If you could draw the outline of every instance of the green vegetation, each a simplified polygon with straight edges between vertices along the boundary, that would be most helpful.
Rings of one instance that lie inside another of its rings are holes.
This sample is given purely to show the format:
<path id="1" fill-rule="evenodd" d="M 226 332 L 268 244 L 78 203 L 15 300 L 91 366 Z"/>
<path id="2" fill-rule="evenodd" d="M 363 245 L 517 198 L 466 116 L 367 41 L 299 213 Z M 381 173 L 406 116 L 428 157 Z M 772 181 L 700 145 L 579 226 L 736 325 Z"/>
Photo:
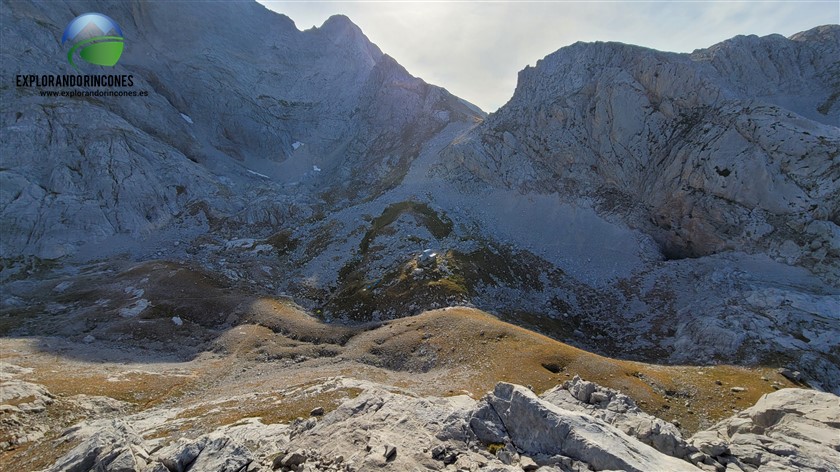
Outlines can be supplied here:
<path id="1" fill-rule="evenodd" d="M 543 283 L 540 279 L 540 270 L 533 270 L 540 267 L 540 260 L 529 253 L 523 252 L 515 253 L 506 248 L 494 246 L 485 246 L 468 253 L 457 251 L 448 251 L 443 257 L 449 272 L 444 278 L 438 281 L 457 285 L 462 292 L 472 294 L 476 286 L 483 285 L 496 285 L 500 282 L 508 285 L 537 290 L 543 290 Z M 549 276 L 555 279 L 563 275 L 562 271 L 546 266 Z"/>
<path id="2" fill-rule="evenodd" d="M 402 316 L 412 314 L 407 309 L 415 302 L 425 307 L 434 302 L 443 302 L 454 295 L 462 298 L 468 293 L 463 287 L 463 282 L 445 272 L 434 266 L 426 268 L 420 276 L 413 273 L 417 267 L 416 262 L 412 259 L 375 280 L 368 280 L 365 269 L 372 241 L 377 237 L 395 231 L 390 227 L 402 214 L 410 214 L 436 238 L 441 239 L 450 235 L 453 229 L 453 222 L 444 215 L 440 215 L 424 203 L 406 201 L 393 204 L 384 209 L 381 215 L 371 220 L 369 228 L 359 245 L 359 255 L 349 261 L 339 271 L 339 289 L 324 306 L 324 310 L 342 317 L 358 321 L 368 321 L 374 311 L 386 312 L 400 311 Z M 409 239 L 419 245 L 427 241 L 415 236 Z"/>
<path id="3" fill-rule="evenodd" d="M 398 219 L 402 214 L 406 213 L 414 215 L 418 222 L 425 226 L 432 234 L 435 238 L 440 239 L 447 237 L 452 231 L 453 227 L 452 221 L 447 216 L 441 216 L 427 205 L 423 203 L 409 201 L 405 201 L 388 206 L 379 217 L 375 218 L 372 222 L 372 227 L 365 234 L 360 244 L 360 250 L 362 254 L 367 254 L 371 241 L 388 226 Z"/>
<path id="4" fill-rule="evenodd" d="M 835 91 L 828 97 L 824 103 L 820 105 L 817 109 L 818 112 L 824 115 L 827 115 L 833 105 L 840 97 L 840 91 Z"/>
<path id="5" fill-rule="evenodd" d="M 330 220 L 329 222 L 319 228 L 311 237 L 306 249 L 306 255 L 309 257 L 314 257 L 325 250 L 333 240 L 333 235 L 337 233 L 340 228 L 341 223 L 335 220 Z"/>
<path id="6" fill-rule="evenodd" d="M 19 256 L 11 258 L 0 258 L 0 273 L 3 273 L 3 281 L 13 281 L 26 279 L 32 277 L 42 277 L 59 267 L 59 261 L 54 259 L 43 259 L 33 256 Z"/>
<path id="7" fill-rule="evenodd" d="M 487 445 L 487 451 L 491 454 L 496 455 L 497 453 L 505 448 L 505 445 L 502 443 L 491 443 Z"/>
<path id="8" fill-rule="evenodd" d="M 298 240 L 293 238 L 290 230 L 282 230 L 266 238 L 265 242 L 276 249 L 281 256 L 295 250 L 298 244 Z"/>
<path id="9" fill-rule="evenodd" d="M 450 293 L 463 295 L 465 296 L 470 294 L 463 276 L 456 274 L 451 274 L 442 278 L 428 282 L 428 286 L 438 288 Z"/>
<path id="10" fill-rule="evenodd" d="M 543 290 L 544 281 L 540 278 L 544 275 L 559 284 L 564 276 L 562 271 L 548 265 L 533 254 L 495 245 L 484 246 L 470 252 L 451 250 L 441 254 L 429 265 L 421 268 L 414 257 L 375 279 L 369 279 L 366 269 L 372 243 L 376 237 L 393 231 L 391 224 L 405 213 L 411 214 L 438 239 L 449 236 L 453 230 L 453 224 L 448 218 L 439 215 L 425 204 L 414 202 L 400 202 L 387 207 L 381 215 L 371 220 L 371 226 L 360 243 L 360 254 L 345 265 L 339 272 L 338 289 L 323 307 L 325 312 L 348 320 L 369 321 L 374 312 L 379 312 L 378 319 L 387 319 L 412 315 L 419 309 L 467 302 L 481 286 L 495 286 L 501 284 L 532 290 Z M 410 241 L 418 242 L 423 241 L 416 237 Z"/>

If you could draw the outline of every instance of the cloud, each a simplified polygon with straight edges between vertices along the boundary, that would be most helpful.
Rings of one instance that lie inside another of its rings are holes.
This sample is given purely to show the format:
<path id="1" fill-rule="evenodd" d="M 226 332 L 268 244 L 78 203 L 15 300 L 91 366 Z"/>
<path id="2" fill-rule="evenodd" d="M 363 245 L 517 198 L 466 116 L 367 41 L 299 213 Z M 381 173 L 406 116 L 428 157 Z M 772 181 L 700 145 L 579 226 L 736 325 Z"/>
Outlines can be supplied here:
<path id="1" fill-rule="evenodd" d="M 673 2 L 649 1 L 516 1 L 401 2 L 300 2 L 262 1 L 266 6 L 292 18 L 301 30 L 320 24 L 330 16 L 339 13 L 347 15 L 386 53 L 392 56 L 414 75 L 440 86 L 488 111 L 494 111 L 508 100 L 514 91 L 518 71 L 562 47 L 578 41 L 617 41 L 674 52 L 687 52 L 706 47 L 739 34 L 765 35 L 777 32 L 786 36 L 832 21 L 840 22 L 837 4 L 833 1 L 735 1 L 725 2 L 711 1 Z"/>

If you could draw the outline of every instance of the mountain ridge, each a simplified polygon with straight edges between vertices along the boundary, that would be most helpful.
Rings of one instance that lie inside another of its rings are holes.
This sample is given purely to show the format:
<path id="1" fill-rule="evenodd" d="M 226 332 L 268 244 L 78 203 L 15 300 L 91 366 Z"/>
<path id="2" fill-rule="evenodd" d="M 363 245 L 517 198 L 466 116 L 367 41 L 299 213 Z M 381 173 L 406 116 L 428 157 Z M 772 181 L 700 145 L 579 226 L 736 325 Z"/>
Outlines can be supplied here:
<path id="1" fill-rule="evenodd" d="M 92 107 L 123 117 L 163 146 L 160 152 L 175 153 L 200 165 L 186 164 L 187 175 L 206 172 L 223 176 L 232 184 L 249 181 L 269 186 L 278 184 L 260 181 L 246 170 L 270 175 L 282 185 L 308 175 L 299 165 L 278 169 L 274 162 L 290 160 L 294 142 L 306 142 L 312 154 L 329 154 L 344 146 L 349 152 L 347 160 L 328 167 L 304 155 L 302 161 L 324 168 L 337 184 L 340 174 L 354 174 L 353 163 L 367 159 L 373 165 L 377 159 L 407 160 L 418 143 L 392 142 L 408 124 L 417 134 L 432 133 L 448 121 L 450 108 L 454 118 L 473 115 L 473 111 L 453 100 L 446 101 L 446 93 L 419 80 L 406 80 L 409 74 L 390 59 L 380 64 L 385 56 L 354 27 L 355 41 L 348 43 L 330 35 L 341 32 L 321 29 L 302 32 L 263 7 L 252 7 L 263 16 L 252 27 L 279 28 L 278 35 L 267 34 L 268 48 L 253 43 L 238 28 L 229 33 L 235 40 L 218 45 L 231 53 L 226 58 L 240 57 L 235 48 L 244 48 L 254 56 L 239 65 L 228 65 L 221 48 L 213 52 L 205 47 L 207 58 L 167 59 L 171 51 L 196 45 L 195 37 L 207 36 L 200 25 L 208 15 L 227 16 L 232 5 L 199 8 L 186 5 L 174 6 L 177 14 L 153 13 L 159 6 L 128 3 L 111 13 L 126 25 L 130 47 L 140 51 L 145 37 L 155 54 L 153 62 L 170 64 L 165 67 L 146 65 L 147 55 L 132 54 L 129 48 L 117 70 L 134 73 L 140 87 L 152 90 L 152 95 L 143 105 L 137 100 L 83 104 L 76 100 L 58 100 L 61 106 Z M 166 177 L 184 188 L 178 195 L 152 196 L 153 212 L 172 222 L 185 210 L 185 199 L 213 201 L 209 206 L 225 213 L 245 205 L 213 197 L 217 190 L 212 178 L 194 176 L 189 186 L 180 178 Z M 64 242 L 57 232 L 48 241 L 49 248 L 38 249 L 38 236 L 27 242 L 9 237 L 4 246 L 10 251 L 50 258 L 73 253 L 78 240 Z M 295 65 L 306 57 L 297 53 L 280 60 L 280 70 L 259 60 L 275 48 L 298 48 L 314 35 L 317 39 L 311 48 L 323 48 L 327 56 L 308 66 Z M 142 233 L 141 208 L 129 208 L 122 220 L 133 220 L 128 226 L 103 221 L 93 234 Z M 439 107 L 443 112 L 432 119 L 417 114 L 422 107 Z M 215 123 L 188 123 L 180 117 L 215 116 Z M 263 91 L 250 97 L 229 91 L 252 88 L 247 81 Z M 193 16 L 190 27 L 168 26 L 174 19 Z M 160 44 L 153 31 L 157 28 L 170 32 L 167 44 Z M 15 217 L 34 225 L 31 210 L 23 210 Z M 7 38 L 6 44 L 29 44 L 29 37 Z M 370 131 L 369 127 L 392 129 L 390 138 Z M 40 60 L 23 56 L 20 67 L 30 67 Z M 5 133 L 15 129 L 8 124 L 21 119 L 5 115 Z M 77 188 L 82 200 L 91 198 L 85 192 L 90 183 Z M 6 6 L 3 15 L 11 15 L 9 8 L 25 9 L 25 3 Z M 402 99 L 400 108 L 376 100 Z M 291 203 L 281 196 L 276 204 L 265 202 L 270 208 Z M 23 90 L 6 89 L 9 101 Z M 351 118 L 360 112 L 375 124 Z M 162 183 L 145 186 L 170 190 L 174 187 Z M 354 180 L 370 180 L 370 169 Z M 93 2 L 86 8 L 94 10 L 104 5 Z M 377 192 L 378 181 L 364 188 Z M 372 174 L 391 172 L 389 168 L 381 167 Z M 255 76 L 253 67 L 269 68 Z M 10 184 L 10 194 L 14 197 L 17 184 Z M 35 130 L 23 130 L 18 123 L 19 135 Z M 8 200 L 4 217 L 9 218 L 10 212 Z M 267 216 L 280 210 L 266 208 Z M 4 142 L 12 143 L 16 138 L 10 135 Z M 36 96 L 23 101 L 40 102 Z M 342 116 L 336 122 L 329 118 L 334 115 Z M 209 72 L 195 75 L 202 67 Z M 361 156 L 371 147 L 370 157 Z M 123 200 L 133 206 L 133 197 Z M 291 45 L 279 46 L 290 39 Z M 329 82 L 331 87 L 317 87 Z M 64 235 L 72 236 L 73 228 Z M 58 7 L 51 14 L 59 15 Z"/>

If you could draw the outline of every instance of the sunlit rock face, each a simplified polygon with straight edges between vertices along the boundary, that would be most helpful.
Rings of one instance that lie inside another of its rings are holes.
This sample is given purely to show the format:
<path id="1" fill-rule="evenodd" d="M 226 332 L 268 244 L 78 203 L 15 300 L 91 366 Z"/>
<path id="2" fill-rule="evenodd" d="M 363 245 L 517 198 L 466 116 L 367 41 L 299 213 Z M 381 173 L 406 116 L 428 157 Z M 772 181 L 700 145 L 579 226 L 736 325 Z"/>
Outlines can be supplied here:
<path id="1" fill-rule="evenodd" d="M 459 145 L 452 147 L 446 167 L 500 186 L 565 192 L 572 197 L 585 195 L 610 212 L 654 236 L 668 257 L 702 256 L 726 250 L 766 251 L 778 257 L 797 259 L 818 265 L 824 253 L 838 251 L 831 236 L 813 252 L 807 247 L 814 239 L 797 240 L 811 223 L 834 233 L 840 220 L 840 196 L 837 183 L 840 173 L 840 81 L 840 26 L 824 26 L 786 38 L 776 35 L 761 38 L 740 36 L 690 54 L 667 53 L 618 43 L 580 43 L 561 49 L 521 72 L 514 97 Z"/>

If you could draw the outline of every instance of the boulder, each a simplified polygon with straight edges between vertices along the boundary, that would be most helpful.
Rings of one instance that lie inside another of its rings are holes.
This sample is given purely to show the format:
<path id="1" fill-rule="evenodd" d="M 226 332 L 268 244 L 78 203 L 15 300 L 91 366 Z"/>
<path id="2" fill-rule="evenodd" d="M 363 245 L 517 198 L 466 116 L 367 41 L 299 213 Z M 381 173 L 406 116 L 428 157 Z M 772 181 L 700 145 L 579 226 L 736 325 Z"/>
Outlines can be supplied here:
<path id="1" fill-rule="evenodd" d="M 663 454 L 651 447 L 625 434 L 609 424 L 582 413 L 565 410 L 539 398 L 527 388 L 506 383 L 500 383 L 481 402 L 491 405 L 499 417 L 508 436 L 507 441 L 526 454 L 555 455 L 560 454 L 586 463 L 596 469 L 616 469 L 636 471 L 663 470 L 696 470 L 690 463 Z M 577 398 L 588 399 L 595 387 L 583 385 Z"/>
<path id="2" fill-rule="evenodd" d="M 507 433 L 501 420 L 493 408 L 489 403 L 482 403 L 473 413 L 469 421 L 469 425 L 473 432 L 480 441 L 486 444 L 501 443 L 506 439 Z"/>
<path id="3" fill-rule="evenodd" d="M 590 396 L 596 391 L 597 385 L 592 382 L 582 380 L 579 376 L 575 376 L 573 380 L 568 382 L 564 386 L 571 394 L 574 398 L 584 403 L 590 403 Z"/>
<path id="4" fill-rule="evenodd" d="M 197 442 L 204 443 L 200 453 L 187 470 L 197 472 L 201 471 L 238 472 L 243 471 L 254 460 L 248 448 L 243 445 L 237 443 L 230 438 L 220 433 L 212 433 L 201 438 Z"/>
<path id="5" fill-rule="evenodd" d="M 299 465 L 307 461 L 306 452 L 302 449 L 298 449 L 285 455 L 280 462 L 280 465 L 291 468 Z"/>
<path id="6" fill-rule="evenodd" d="M 726 441 L 722 438 L 714 431 L 701 431 L 692 436 L 692 444 L 699 449 L 699 451 L 712 457 L 717 457 L 722 455 L 728 453 L 728 447 Z"/>
<path id="7" fill-rule="evenodd" d="M 631 398 L 615 390 L 603 387 L 575 376 L 572 380 L 566 382 L 562 385 L 546 391 L 540 398 L 563 409 L 585 413 L 603 421 L 665 454 L 683 459 L 692 450 L 683 438 L 678 428 L 671 423 L 643 412 Z M 584 400 L 589 392 L 589 401 Z"/>
<path id="8" fill-rule="evenodd" d="M 373 470 L 386 466 L 394 470 L 438 470 L 457 461 L 458 457 L 466 452 L 466 441 L 470 439 L 468 422 L 475 407 L 475 401 L 467 397 L 431 398 L 417 398 L 399 394 L 375 387 L 371 387 L 362 394 L 346 402 L 317 422 L 313 427 L 294 436 L 288 445 L 289 450 L 299 449 L 314 450 L 321 457 L 332 457 L 339 455 L 352 459 L 357 470 Z"/>
<path id="9" fill-rule="evenodd" d="M 730 466 L 734 462 L 738 463 L 731 468 L 774 468 L 807 471 L 838 470 L 836 465 L 840 463 L 840 398 L 830 393 L 791 388 L 780 390 L 763 396 L 755 405 L 742 411 L 736 415 L 720 422 L 712 429 L 699 432 L 690 438 L 689 442 L 705 453 Z"/>
<path id="10" fill-rule="evenodd" d="M 44 472 L 56 472 L 98 470 L 118 472 L 132 472 L 146 466 L 146 461 L 142 455 L 137 455 L 134 451 L 144 451 L 143 440 L 129 424 L 122 420 L 97 420 L 89 422 L 81 423 L 66 431 L 62 438 L 63 441 L 78 442 L 78 445 L 59 458 L 52 466 L 47 468 Z"/>

